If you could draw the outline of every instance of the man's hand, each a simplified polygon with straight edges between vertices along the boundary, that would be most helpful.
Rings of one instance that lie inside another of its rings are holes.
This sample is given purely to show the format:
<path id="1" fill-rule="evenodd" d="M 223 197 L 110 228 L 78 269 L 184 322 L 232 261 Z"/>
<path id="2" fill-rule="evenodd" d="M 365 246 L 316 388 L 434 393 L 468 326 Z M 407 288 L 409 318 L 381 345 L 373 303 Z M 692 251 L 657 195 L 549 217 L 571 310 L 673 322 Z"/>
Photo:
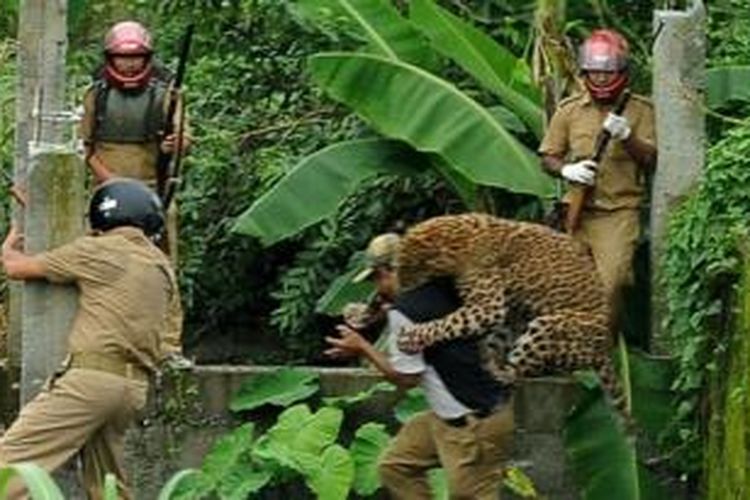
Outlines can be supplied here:
<path id="1" fill-rule="evenodd" d="M 628 120 L 623 116 L 612 113 L 609 113 L 603 123 L 603 128 L 611 134 L 611 137 L 617 140 L 624 141 L 630 137 L 631 133 L 631 128 Z"/>
<path id="2" fill-rule="evenodd" d="M 22 251 L 23 240 L 23 236 L 17 229 L 15 225 L 11 225 L 9 232 L 2 245 L 2 262 L 6 272 L 7 277 L 11 279 L 37 279 L 44 278 L 47 270 L 44 261 L 34 256 L 27 255 Z"/>
<path id="3" fill-rule="evenodd" d="M 348 358 L 360 356 L 364 353 L 365 349 L 369 342 L 356 331 L 346 325 L 339 325 L 336 329 L 341 337 L 326 337 L 325 340 L 333 347 L 324 351 L 324 355 L 336 358 Z"/>
<path id="4" fill-rule="evenodd" d="M 105 182 L 115 176 L 108 168 L 97 154 L 93 153 L 87 157 L 87 163 L 92 171 L 97 185 Z"/>
<path id="5" fill-rule="evenodd" d="M 560 172 L 563 178 L 569 181 L 581 184 L 590 185 L 594 185 L 595 181 L 597 164 L 592 160 L 583 160 L 576 163 L 568 164 L 563 166 Z"/>
<path id="6" fill-rule="evenodd" d="M 16 224 L 11 224 L 10 229 L 2 245 L 2 251 L 3 255 L 17 251 L 21 251 L 21 247 L 23 240 L 23 236 L 17 229 Z"/>
<path id="7" fill-rule="evenodd" d="M 160 146 L 162 152 L 168 154 L 172 154 L 176 151 L 177 141 L 177 134 L 170 134 L 164 138 Z M 181 147 L 181 152 L 184 153 L 188 150 L 191 144 L 191 138 L 187 135 L 183 133 Z"/>

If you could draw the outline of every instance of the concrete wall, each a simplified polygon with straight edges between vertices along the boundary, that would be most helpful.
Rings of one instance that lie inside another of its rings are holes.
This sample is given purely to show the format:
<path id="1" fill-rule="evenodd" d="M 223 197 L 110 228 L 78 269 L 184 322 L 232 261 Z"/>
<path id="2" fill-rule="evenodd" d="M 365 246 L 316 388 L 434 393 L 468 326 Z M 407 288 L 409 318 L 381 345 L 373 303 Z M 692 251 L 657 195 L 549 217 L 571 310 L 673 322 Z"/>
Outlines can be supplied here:
<path id="1" fill-rule="evenodd" d="M 218 436 L 237 423 L 227 408 L 232 395 L 246 378 L 275 369 L 271 367 L 225 366 L 202 366 L 179 377 L 158 397 L 154 396 L 148 414 L 129 434 L 127 442 L 127 462 L 136 499 L 156 498 L 160 488 L 174 472 L 183 468 L 200 466 L 202 458 Z M 546 378 L 527 381 L 520 385 L 515 396 L 516 432 L 514 462 L 528 473 L 545 499 L 565 500 L 578 498 L 567 466 L 560 433 L 565 416 L 575 401 L 575 386 L 565 379 Z M 359 369 L 319 369 L 313 369 L 320 374 L 321 392 L 324 397 L 354 394 L 381 380 L 370 371 Z M 396 399 L 392 393 L 368 401 L 349 414 L 353 427 L 374 419 L 391 422 L 395 431 L 397 424 L 392 419 L 392 409 Z M 264 421 L 263 412 L 254 412 L 248 418 Z M 294 498 L 303 498 L 295 492 Z"/>

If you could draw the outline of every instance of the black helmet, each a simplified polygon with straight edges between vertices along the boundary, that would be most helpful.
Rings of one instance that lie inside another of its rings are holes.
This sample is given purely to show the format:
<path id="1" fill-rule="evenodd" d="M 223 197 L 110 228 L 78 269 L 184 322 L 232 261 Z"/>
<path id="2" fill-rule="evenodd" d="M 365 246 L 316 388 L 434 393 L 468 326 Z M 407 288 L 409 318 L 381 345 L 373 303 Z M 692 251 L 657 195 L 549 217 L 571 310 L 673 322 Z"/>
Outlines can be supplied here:
<path id="1" fill-rule="evenodd" d="M 117 227 L 132 226 L 140 228 L 149 237 L 157 236 L 161 231 L 164 225 L 164 218 L 162 204 L 157 195 L 144 184 L 133 179 L 117 178 L 106 182 L 96 189 L 91 199 L 89 209 L 89 220 L 92 230 L 106 231 Z"/>

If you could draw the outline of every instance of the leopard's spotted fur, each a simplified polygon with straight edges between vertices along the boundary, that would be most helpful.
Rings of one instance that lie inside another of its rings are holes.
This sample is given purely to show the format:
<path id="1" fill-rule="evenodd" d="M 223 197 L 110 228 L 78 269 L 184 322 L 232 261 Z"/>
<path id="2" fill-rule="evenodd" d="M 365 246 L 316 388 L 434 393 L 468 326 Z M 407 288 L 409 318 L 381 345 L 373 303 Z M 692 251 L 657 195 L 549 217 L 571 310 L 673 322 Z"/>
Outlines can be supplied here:
<path id="1" fill-rule="evenodd" d="M 454 278 L 463 306 L 441 319 L 415 325 L 399 332 L 399 348 L 412 353 L 439 341 L 471 335 L 484 335 L 480 342 L 487 367 L 500 379 L 511 381 L 520 376 L 534 376 L 550 373 L 569 373 L 577 369 L 592 368 L 598 373 L 618 408 L 622 405 L 621 394 L 610 357 L 611 337 L 608 327 L 609 309 L 604 290 L 592 259 L 583 247 L 568 236 L 539 225 L 506 220 L 483 214 L 465 214 L 432 218 L 415 226 L 404 235 L 397 260 L 397 270 L 402 289 L 408 290 L 437 277 L 449 276 Z"/>

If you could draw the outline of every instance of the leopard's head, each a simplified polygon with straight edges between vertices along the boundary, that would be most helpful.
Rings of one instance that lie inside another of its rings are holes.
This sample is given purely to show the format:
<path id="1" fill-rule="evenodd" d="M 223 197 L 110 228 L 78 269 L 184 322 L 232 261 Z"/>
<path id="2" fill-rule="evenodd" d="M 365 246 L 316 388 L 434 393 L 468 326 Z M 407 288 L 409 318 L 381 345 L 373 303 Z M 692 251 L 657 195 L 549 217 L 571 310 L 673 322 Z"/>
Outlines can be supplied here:
<path id="1" fill-rule="evenodd" d="M 430 219 L 413 227 L 403 237 L 399 250 L 396 266 L 400 285 L 403 290 L 415 288 L 435 278 L 450 276 L 455 277 L 462 273 L 466 262 L 467 249 L 465 233 L 452 215 Z"/>

